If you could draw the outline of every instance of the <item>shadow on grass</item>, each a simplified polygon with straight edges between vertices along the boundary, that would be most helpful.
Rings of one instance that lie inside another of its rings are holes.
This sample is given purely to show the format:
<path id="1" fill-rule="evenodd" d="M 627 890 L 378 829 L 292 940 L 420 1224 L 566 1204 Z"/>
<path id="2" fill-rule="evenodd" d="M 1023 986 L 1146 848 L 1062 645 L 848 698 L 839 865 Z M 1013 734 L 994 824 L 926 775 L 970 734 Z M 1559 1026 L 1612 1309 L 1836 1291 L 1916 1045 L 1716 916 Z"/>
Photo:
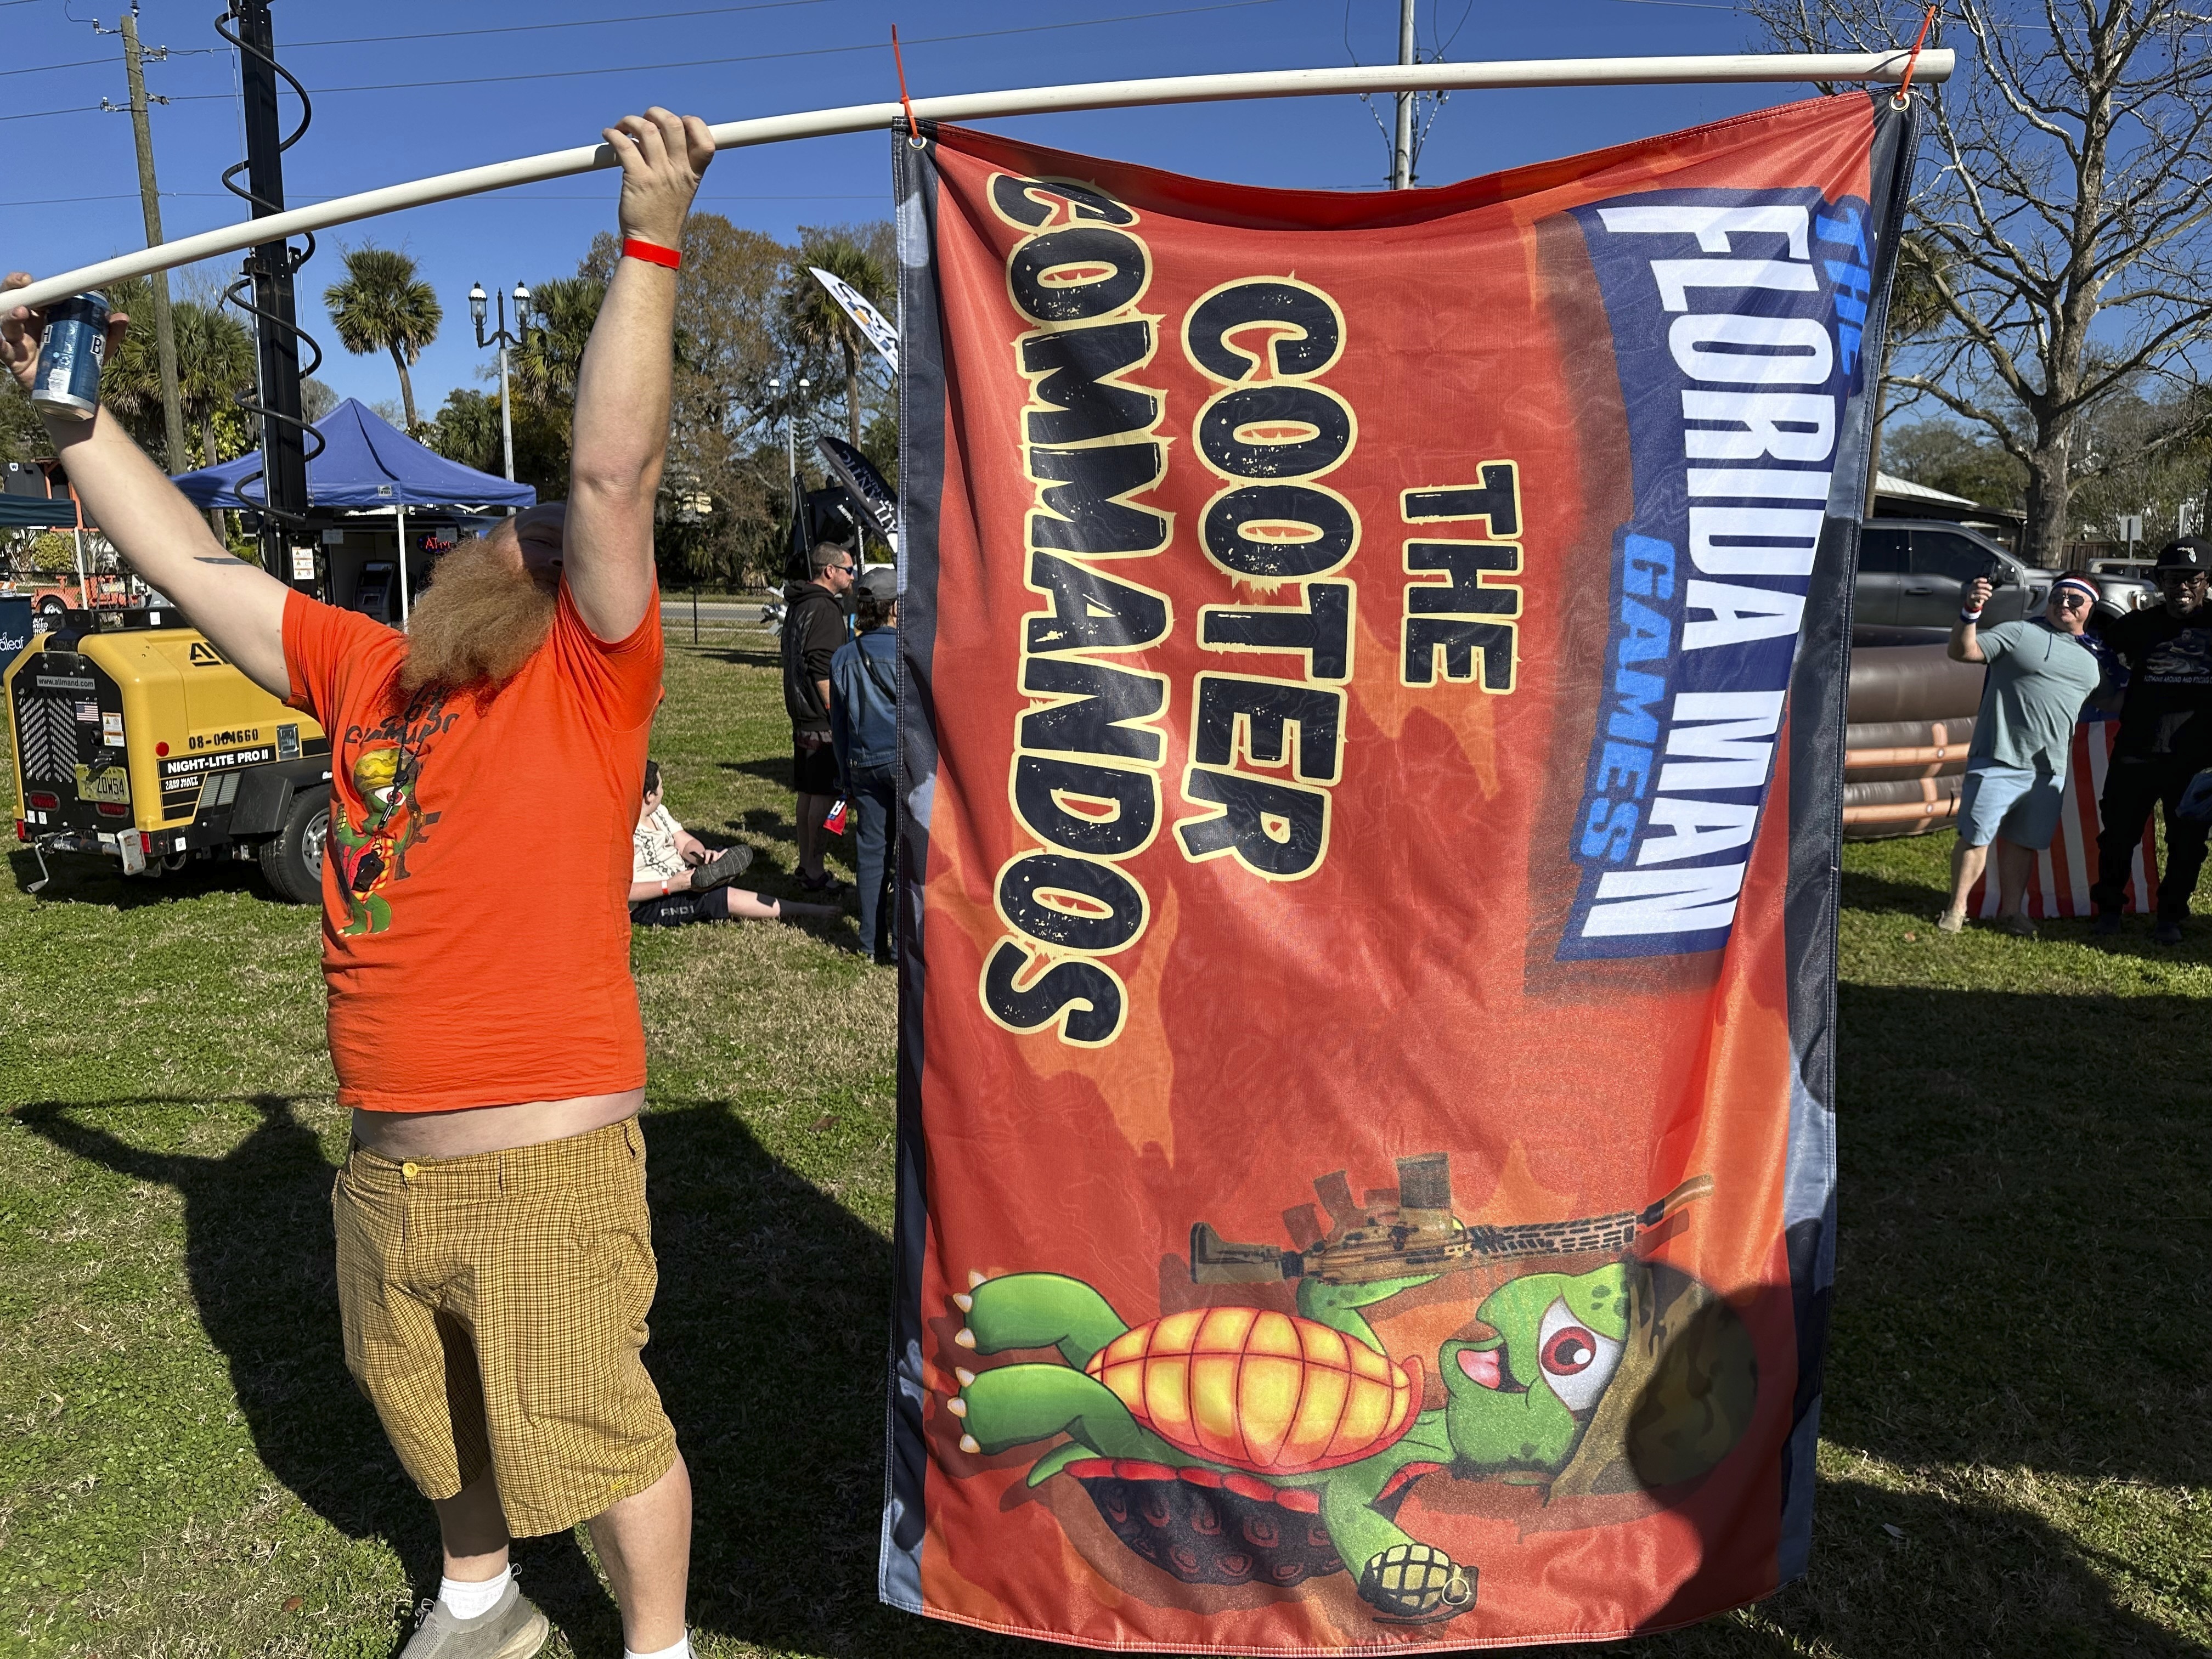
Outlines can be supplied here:
<path id="1" fill-rule="evenodd" d="M 136 1181 L 173 1187 L 183 1199 L 186 1231 L 185 1270 L 204 1329 L 228 1361 L 236 1398 L 262 1464 L 322 1520 L 349 1538 L 381 1537 L 407 1565 L 418 1598 L 435 1595 L 441 1563 L 433 1513 L 404 1473 L 343 1363 L 330 1204 L 336 1170 L 286 1097 L 247 1097 L 262 1121 L 229 1152 L 220 1157 L 146 1152 L 89 1119 L 148 1103 L 133 1100 L 35 1103 L 16 1109 L 16 1121 L 63 1150 Z M 515 1561 L 532 1595 L 564 1626 L 614 1630 L 613 1655 L 622 1650 L 612 1603 L 571 1534 L 519 1544 Z"/>
<path id="2" fill-rule="evenodd" d="M 695 1488 L 692 1620 L 697 1628 L 779 1650 L 833 1655 L 1036 1653 L 1029 1645 L 931 1627 L 875 1603 L 875 1557 L 883 1496 L 884 1387 L 891 1261 L 887 1242 L 764 1150 L 725 1102 L 655 1109 L 645 1121 L 660 1287 L 647 1358 L 684 1444 Z"/>
<path id="3" fill-rule="evenodd" d="M 740 818 L 725 820 L 725 827 L 772 842 L 796 846 L 796 825 L 793 817 L 771 809 L 747 808 Z"/>
<path id="4" fill-rule="evenodd" d="M 2200 1314 L 2212 1255 L 2199 1005 L 2179 998 L 2107 999 L 1844 988 L 1844 1227 L 1824 1427 L 1832 1445 L 1915 1474 L 1907 1491 L 1850 1474 L 1822 1482 L 1812 1575 L 1761 1608 L 1764 1630 L 1725 1620 L 1603 1650 L 1680 1659 L 1778 1656 L 1812 1643 L 1852 1659 L 1916 1653 L 2179 1656 L 2200 1651 L 2118 1602 L 2120 1583 L 2185 1601 L 2202 1540 L 2133 1540 L 2125 1561 L 2099 1556 L 2084 1515 L 2054 1526 L 2035 1473 L 2201 1488 L 2211 1474 L 2212 1395 Z M 757 1142 L 726 1101 L 660 1105 L 645 1119 L 660 1284 L 647 1358 L 683 1443 L 696 1492 L 692 1618 L 701 1631 L 765 1648 L 854 1659 L 888 1653 L 1006 1659 L 1042 1649 L 886 1611 L 874 1602 L 890 1262 L 884 1239 Z M 259 1127 L 222 1158 L 146 1153 L 88 1119 L 131 1103 L 46 1103 L 21 1109 L 20 1121 L 65 1151 L 185 1195 L 189 1276 L 210 1335 L 224 1351 L 262 1462 L 336 1528 L 389 1539 L 422 1587 L 436 1577 L 435 1531 L 342 1365 L 327 1208 L 333 1170 L 283 1097 L 258 1097 Z M 519 1547 L 522 1575 L 584 1659 L 611 1659 L 621 1650 L 614 1609 L 570 1537 Z M 2132 1054 L 2126 1087 L 2112 1086 L 2114 1054 Z"/>
<path id="5" fill-rule="evenodd" d="M 2204 1341 L 2202 1310 L 2212 1271 L 2212 1121 L 2204 1107 L 2204 1003 L 2187 997 L 1961 992 L 1844 985 L 1839 1003 L 1844 1055 L 1838 1123 L 1846 1225 L 1839 1236 L 1835 1355 L 1824 1435 L 1910 1467 L 1952 1462 L 2203 1487 L 2212 1481 L 2212 1351 Z"/>
<path id="6" fill-rule="evenodd" d="M 1543 1650 L 1568 1659 L 1776 1659 L 1811 1650 L 1849 1659 L 1902 1659 L 1905 1656 L 1990 1656 L 1993 1659 L 2104 1659 L 2121 1653 L 2147 1659 L 2201 1659 L 2203 1647 L 2148 1622 L 2114 1598 L 2115 1582 L 2136 1577 L 2134 1564 L 2113 1559 L 1999 1501 L 1893 1492 L 1853 1480 L 1828 1480 L 1820 1488 L 1810 1574 L 1758 1606 L 1752 1626 L 1728 1620 L 1618 1644 Z"/>
<path id="7" fill-rule="evenodd" d="M 692 1577 L 694 1625 L 775 1648 L 840 1654 L 1016 1652 L 1017 1649 L 885 1613 L 873 1601 L 874 1553 L 882 1492 L 883 1371 L 890 1273 L 888 1244 L 843 1208 L 765 1152 L 724 1102 L 653 1110 L 645 1120 L 660 1283 L 646 1358 L 678 1432 L 697 1492 Z M 418 1595 L 434 1595 L 440 1564 L 433 1514 L 402 1472 L 343 1363 L 329 1203 L 336 1170 L 285 1097 L 250 1097 L 261 1121 L 222 1156 L 146 1152 L 100 1122 L 147 1101 L 38 1102 L 16 1109 L 16 1121 L 63 1151 L 135 1181 L 173 1187 L 184 1200 L 186 1273 L 204 1329 L 223 1355 L 258 1459 L 325 1522 L 349 1537 L 382 1537 L 406 1565 Z M 583 1659 L 612 1659 L 623 1650 L 616 1609 L 571 1534 L 518 1544 L 517 1572 Z"/>
<path id="8" fill-rule="evenodd" d="M 1846 868 L 1841 874 L 1841 904 L 1845 910 L 1909 914 L 1932 922 L 1948 898 L 1947 890 L 1914 883 L 1897 882 Z"/>
<path id="9" fill-rule="evenodd" d="M 40 878 L 40 866 L 35 854 L 26 848 L 9 852 L 8 860 L 17 890 L 40 902 L 95 904 L 125 910 L 171 903 L 214 891 L 246 890 L 274 904 L 283 902 L 273 897 L 252 864 L 243 862 L 195 860 L 175 872 L 125 877 L 116 860 L 85 854 L 48 854 L 49 884 L 33 895 L 29 889 Z"/>
<path id="10" fill-rule="evenodd" d="M 773 808 L 744 808 L 741 817 L 725 819 L 723 828 L 739 832 L 750 838 L 797 848 L 796 819 Z M 857 841 L 852 827 L 845 836 L 830 837 L 825 845 L 825 855 L 849 871 L 855 867 Z M 750 874 L 773 884 L 781 877 L 788 896 L 804 896 L 787 874 L 775 868 L 756 866 Z M 726 769 L 758 771 L 773 763 L 756 765 L 721 763 Z M 703 840 L 726 842 L 728 837 L 694 830 Z M 787 787 L 788 763 L 782 766 Z"/>
<path id="11" fill-rule="evenodd" d="M 702 660 L 740 666 L 781 669 L 781 658 L 777 652 L 728 647 L 717 648 L 703 644 L 695 648 L 696 654 Z"/>

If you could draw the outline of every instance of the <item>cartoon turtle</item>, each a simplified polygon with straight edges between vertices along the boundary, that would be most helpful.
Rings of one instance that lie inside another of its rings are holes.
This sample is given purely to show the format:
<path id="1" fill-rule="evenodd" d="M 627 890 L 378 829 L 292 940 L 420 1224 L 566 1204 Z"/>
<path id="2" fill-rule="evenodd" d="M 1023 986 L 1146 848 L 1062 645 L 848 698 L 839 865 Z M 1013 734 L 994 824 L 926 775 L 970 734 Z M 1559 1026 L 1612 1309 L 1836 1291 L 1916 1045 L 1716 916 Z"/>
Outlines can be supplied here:
<path id="1" fill-rule="evenodd" d="M 991 1454 L 1066 1434 L 1029 1473 L 1032 1487 L 1062 1472 L 1080 1481 L 1121 1542 L 1184 1582 L 1287 1585 L 1352 1565 L 1360 1595 L 1388 1620 L 1425 1621 L 1455 1617 L 1475 1601 L 1477 1571 L 1401 1529 L 1395 1516 L 1413 1482 L 1431 1472 L 1589 1494 L 1662 1489 L 1705 1473 L 1737 1441 L 1749 1420 L 1756 1379 L 1748 1335 L 1725 1302 L 1680 1271 L 1630 1256 L 1580 1273 L 1535 1271 L 1507 1279 L 1474 1310 L 1483 1332 L 1443 1341 L 1437 1358 L 1446 1403 L 1422 1411 L 1421 1364 L 1390 1357 L 1360 1310 L 1434 1280 L 1434 1272 L 1350 1285 L 1302 1277 L 1294 1316 L 1242 1307 L 1206 1307 L 1128 1327 L 1096 1291 L 1076 1279 L 1036 1272 L 977 1280 L 956 1300 L 967 1319 L 955 1342 L 980 1354 L 1055 1346 L 1067 1364 L 1018 1363 L 978 1372 L 957 1366 L 963 1449 Z"/>

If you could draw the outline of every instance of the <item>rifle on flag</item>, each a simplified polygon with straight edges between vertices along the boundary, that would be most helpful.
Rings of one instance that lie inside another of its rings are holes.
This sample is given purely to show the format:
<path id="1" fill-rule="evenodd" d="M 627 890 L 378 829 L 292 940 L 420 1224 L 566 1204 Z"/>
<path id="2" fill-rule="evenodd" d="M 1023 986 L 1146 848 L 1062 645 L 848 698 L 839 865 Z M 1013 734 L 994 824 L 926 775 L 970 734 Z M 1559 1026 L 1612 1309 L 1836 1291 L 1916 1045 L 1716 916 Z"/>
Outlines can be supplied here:
<path id="1" fill-rule="evenodd" d="M 1193 1225 L 1189 1269 L 1194 1283 L 1261 1283 L 1312 1277 L 1327 1283 L 1355 1285 L 1466 1269 L 1498 1258 L 1553 1257 L 1595 1252 L 1625 1255 L 1688 1204 L 1709 1195 L 1714 1184 L 1709 1176 L 1697 1175 L 1644 1209 L 1567 1220 L 1501 1225 L 1460 1224 L 1451 1214 L 1449 1163 L 1444 1153 L 1399 1158 L 1400 1188 L 1368 1193 L 1366 1205 L 1355 1204 L 1343 1170 L 1316 1180 L 1316 1188 L 1336 1225 L 1323 1234 L 1309 1206 L 1285 1215 L 1300 1244 L 1296 1249 L 1226 1241 L 1207 1223 Z"/>

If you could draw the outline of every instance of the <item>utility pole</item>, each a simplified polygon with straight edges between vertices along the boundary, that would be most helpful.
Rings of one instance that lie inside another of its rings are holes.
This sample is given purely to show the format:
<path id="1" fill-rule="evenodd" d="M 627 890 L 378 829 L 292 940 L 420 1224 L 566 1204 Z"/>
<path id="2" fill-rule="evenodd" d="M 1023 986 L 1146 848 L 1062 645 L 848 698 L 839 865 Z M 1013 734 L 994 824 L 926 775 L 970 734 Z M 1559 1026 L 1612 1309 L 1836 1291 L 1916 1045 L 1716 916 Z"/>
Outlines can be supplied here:
<path id="1" fill-rule="evenodd" d="M 155 246 L 164 241 L 151 141 L 148 100 L 143 70 L 143 52 L 137 26 L 136 5 L 122 15 L 121 27 L 147 246 Z M 167 466 L 172 474 L 188 470 L 180 398 L 179 370 L 167 271 L 158 270 L 150 276 Z"/>
<path id="2" fill-rule="evenodd" d="M 1397 191 L 1410 188 L 1413 181 L 1413 137 L 1415 93 L 1410 88 L 1395 94 L 1395 124 L 1392 165 L 1391 188 Z M 1408 67 L 1415 62 L 1415 0 L 1400 0 L 1400 33 L 1398 63 Z"/>

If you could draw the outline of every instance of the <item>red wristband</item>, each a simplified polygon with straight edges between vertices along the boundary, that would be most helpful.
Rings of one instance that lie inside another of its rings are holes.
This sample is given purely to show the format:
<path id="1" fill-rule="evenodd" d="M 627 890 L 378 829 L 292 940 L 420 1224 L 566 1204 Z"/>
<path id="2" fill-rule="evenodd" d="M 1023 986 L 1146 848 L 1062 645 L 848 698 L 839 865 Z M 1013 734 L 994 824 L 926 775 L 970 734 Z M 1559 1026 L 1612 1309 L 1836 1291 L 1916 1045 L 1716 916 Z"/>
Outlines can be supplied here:
<path id="1" fill-rule="evenodd" d="M 634 238 L 626 238 L 623 242 L 621 251 L 623 257 L 637 258 L 646 262 L 673 270 L 680 267 L 682 258 L 681 252 Z"/>

